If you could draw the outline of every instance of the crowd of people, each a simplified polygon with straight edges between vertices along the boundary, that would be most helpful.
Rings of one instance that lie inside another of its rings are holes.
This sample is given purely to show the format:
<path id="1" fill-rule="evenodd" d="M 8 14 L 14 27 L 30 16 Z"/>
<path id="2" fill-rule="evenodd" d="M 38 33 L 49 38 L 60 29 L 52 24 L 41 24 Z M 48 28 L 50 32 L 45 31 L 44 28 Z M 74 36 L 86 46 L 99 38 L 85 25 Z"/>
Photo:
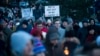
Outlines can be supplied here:
<path id="1" fill-rule="evenodd" d="M 19 19 L 18 15 L 21 14 L 16 12 L 20 11 L 16 8 L 14 9 L 15 14 L 14 15 L 10 13 L 9 15 L 10 10 L 4 11 L 0 11 L 0 56 L 76 56 L 80 55 L 95 56 L 100 56 L 100 52 L 99 54 L 100 48 L 99 50 L 100 44 L 100 29 L 99 31 L 100 26 L 98 25 L 96 25 L 96 21 L 93 19 L 86 19 L 82 20 L 82 23 L 80 27 L 78 20 L 74 20 L 70 17 L 66 17 L 63 19 L 59 17 L 58 17 L 53 20 L 49 19 L 51 18 L 45 20 L 45 21 L 41 18 L 41 14 L 39 11 L 35 11 L 35 16 L 36 20 L 33 20 L 34 18 L 26 20 L 27 19 Z M 39 12 L 40 13 L 40 17 L 39 14 Z"/>

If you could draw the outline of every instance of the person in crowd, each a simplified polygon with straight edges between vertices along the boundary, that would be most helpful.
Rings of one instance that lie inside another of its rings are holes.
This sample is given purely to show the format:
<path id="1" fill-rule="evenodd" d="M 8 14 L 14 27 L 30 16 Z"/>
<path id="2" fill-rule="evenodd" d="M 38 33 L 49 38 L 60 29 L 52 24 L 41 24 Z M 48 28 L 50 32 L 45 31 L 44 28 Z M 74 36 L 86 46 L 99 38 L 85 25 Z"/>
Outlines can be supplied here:
<path id="1" fill-rule="evenodd" d="M 31 28 L 29 27 L 28 22 L 27 20 L 23 20 L 25 21 L 21 21 L 23 22 L 18 26 L 16 31 L 21 31 L 19 30 L 24 31 L 25 31 L 29 33 L 31 32 Z"/>
<path id="2" fill-rule="evenodd" d="M 69 55 L 67 56 L 73 56 L 74 54 L 74 52 L 77 46 L 80 45 L 80 41 L 79 40 L 75 35 L 74 31 L 72 30 L 71 30 L 66 33 L 68 34 L 65 34 L 65 39 L 63 43 L 63 47 L 65 51 L 66 46 L 67 47 L 69 51 Z"/>
<path id="3" fill-rule="evenodd" d="M 32 56 L 33 54 L 33 50 L 32 52 L 33 46 L 32 41 L 33 43 L 32 39 L 33 37 L 29 34 L 27 32 L 21 31 L 20 31 L 13 33 L 11 36 L 11 43 L 10 41 L 11 48 L 12 56 Z"/>
<path id="4" fill-rule="evenodd" d="M 41 17 L 43 16 L 43 9 L 41 8 L 40 7 L 41 4 L 38 3 L 35 5 L 36 7 L 33 12 L 34 16 L 35 16 L 35 20 L 37 20 Z"/>
<path id="5" fill-rule="evenodd" d="M 4 35 L 2 27 L 0 25 L 0 56 L 6 56 L 7 55 L 6 50 L 6 44 L 7 38 L 6 40 L 7 36 Z"/>
<path id="6" fill-rule="evenodd" d="M 65 30 L 65 34 L 67 34 L 68 31 L 73 30 L 73 27 L 71 22 L 68 21 L 70 20 L 64 19 L 62 24 L 62 28 L 66 29 Z M 64 36 L 65 38 L 65 35 Z"/>
<path id="7" fill-rule="evenodd" d="M 12 30 L 7 27 L 7 21 L 4 19 L 0 19 L 0 29 L 2 29 L 3 37 L 4 35 L 4 40 L 6 47 L 7 55 L 10 55 L 10 48 L 9 50 L 10 46 L 10 42 L 9 44 L 10 40 L 10 37 L 13 32 Z"/>
<path id="8" fill-rule="evenodd" d="M 47 35 L 48 41 L 45 42 L 46 50 L 47 50 L 46 56 L 64 56 L 63 50 L 61 45 L 61 43 L 59 43 L 59 34 L 55 32 L 48 35 Z M 47 34 L 48 34 L 48 33 Z"/>
<path id="9" fill-rule="evenodd" d="M 34 25 L 34 23 L 32 19 L 29 19 L 28 21 L 28 25 L 31 30 L 33 29 Z"/>
<path id="10" fill-rule="evenodd" d="M 59 40 L 62 41 L 64 37 L 65 31 L 62 27 L 61 29 L 61 21 L 58 19 L 54 21 L 54 25 L 57 29 L 59 34 L 60 34 Z"/>
<path id="11" fill-rule="evenodd" d="M 28 26 L 29 24 L 30 28 L 32 28 L 34 24 L 32 19 L 29 19 L 28 22 Z"/>
<path id="12" fill-rule="evenodd" d="M 47 33 L 48 31 L 48 29 L 44 26 L 42 21 L 38 20 L 36 23 L 36 24 L 32 30 L 31 29 L 31 34 L 33 34 L 37 29 L 41 31 L 41 33 L 40 33 L 43 41 L 44 38 L 42 37 L 44 37 L 43 34 L 43 33 Z"/>
<path id="13" fill-rule="evenodd" d="M 88 28 L 88 34 L 85 42 L 88 46 L 88 44 L 92 44 L 95 43 L 96 37 L 97 37 L 97 33 L 95 29 L 93 28 Z"/>
<path id="14" fill-rule="evenodd" d="M 51 38 L 47 36 L 50 36 L 51 33 L 58 33 L 59 35 L 57 28 L 55 26 L 51 26 L 50 28 L 49 26 L 48 32 L 47 32 L 45 41 L 46 43 L 44 44 L 49 44 L 49 42 L 47 42 L 51 39 L 48 38 Z"/>
<path id="15" fill-rule="evenodd" d="M 94 19 L 90 19 L 89 21 L 90 25 L 87 27 L 91 28 L 95 28 L 94 29 L 97 34 L 99 34 L 99 30 L 100 32 L 98 25 L 97 27 L 96 23 Z"/>
<path id="16" fill-rule="evenodd" d="M 0 28 L 0 35 L 2 40 L 6 42 L 7 40 L 7 35 L 4 34 L 3 29 L 3 21 L 1 19 Z"/>
<path id="17" fill-rule="evenodd" d="M 74 21 L 73 25 L 73 29 L 75 33 L 75 36 L 77 36 L 78 31 L 80 28 L 78 22 L 79 21 Z"/>
<path id="18" fill-rule="evenodd" d="M 46 25 L 48 29 L 51 25 L 52 27 L 52 20 L 50 19 L 47 20 L 47 25 Z"/>
<path id="19" fill-rule="evenodd" d="M 34 39 L 34 49 L 33 50 L 35 55 L 37 56 L 41 55 L 39 56 L 45 56 L 45 52 L 46 50 L 42 42 L 41 37 L 41 31 L 37 29 L 38 30 L 34 30 L 36 31 L 32 34 L 34 36 L 33 41 Z"/>
<path id="20" fill-rule="evenodd" d="M 7 21 L 4 19 L 0 19 L 0 25 L 2 26 L 4 34 L 5 33 L 9 38 L 10 36 L 13 32 L 12 30 L 7 27 Z"/>
<path id="21" fill-rule="evenodd" d="M 62 20 L 62 28 L 64 29 L 68 28 L 68 24 L 69 24 L 67 19 L 63 19 L 65 20 Z"/>
<path id="22" fill-rule="evenodd" d="M 96 23 L 94 19 L 90 19 L 89 22 L 91 26 L 95 26 L 96 24 L 94 23 Z"/>
<path id="23" fill-rule="evenodd" d="M 77 36 L 79 39 L 81 43 L 82 46 L 83 44 L 84 46 L 85 42 L 88 32 L 88 21 L 84 20 L 83 19 L 82 25 L 83 23 L 83 27 L 78 30 Z"/>
<path id="24" fill-rule="evenodd" d="M 16 27 L 13 20 L 10 20 L 8 24 L 8 28 L 12 30 L 13 31 L 17 30 L 16 29 Z"/>

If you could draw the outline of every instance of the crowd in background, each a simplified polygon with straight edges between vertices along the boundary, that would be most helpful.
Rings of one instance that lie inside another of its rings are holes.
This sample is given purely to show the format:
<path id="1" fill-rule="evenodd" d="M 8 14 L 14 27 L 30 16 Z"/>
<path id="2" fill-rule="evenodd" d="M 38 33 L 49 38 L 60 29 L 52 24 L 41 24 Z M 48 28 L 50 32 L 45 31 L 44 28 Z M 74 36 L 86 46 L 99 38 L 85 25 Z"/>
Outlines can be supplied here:
<path id="1" fill-rule="evenodd" d="M 100 26 L 95 23 L 97 22 L 93 19 L 85 19 L 81 21 L 81 25 L 79 25 L 80 21 L 76 20 L 74 20 L 70 17 L 61 18 L 61 17 L 54 18 L 54 20 L 50 19 L 52 18 L 46 19 L 45 20 L 42 18 L 43 14 L 43 9 L 38 7 L 39 5 L 36 6 L 34 13 L 34 18 L 31 18 L 27 20 L 25 19 L 21 19 L 20 13 L 20 9 L 19 9 L 16 7 L 11 9 L 7 8 L 1 8 L 0 13 L 0 56 L 76 56 L 80 55 L 95 56 L 100 56 L 100 52 L 99 54 L 100 48 L 99 50 L 100 44 Z"/>

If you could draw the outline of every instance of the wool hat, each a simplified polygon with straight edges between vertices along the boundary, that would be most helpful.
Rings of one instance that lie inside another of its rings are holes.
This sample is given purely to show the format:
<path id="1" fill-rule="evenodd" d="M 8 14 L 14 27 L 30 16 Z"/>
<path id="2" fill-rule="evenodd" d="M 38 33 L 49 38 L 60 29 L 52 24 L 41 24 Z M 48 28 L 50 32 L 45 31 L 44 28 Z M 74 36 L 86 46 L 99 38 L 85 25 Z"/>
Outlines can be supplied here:
<path id="1" fill-rule="evenodd" d="M 33 37 L 29 34 L 23 31 L 19 31 L 14 33 L 11 35 L 11 43 L 10 41 L 12 51 L 15 52 L 20 53 L 18 54 L 23 54 L 24 49 L 28 42 L 32 40 Z"/>
<path id="2" fill-rule="evenodd" d="M 57 33 L 51 33 L 50 36 L 50 40 L 54 40 L 59 39 L 59 34 Z"/>
<path id="3" fill-rule="evenodd" d="M 41 40 L 37 37 L 33 38 L 34 42 L 34 46 L 33 50 L 35 55 L 41 53 L 41 52 L 45 52 L 46 50 Z"/>

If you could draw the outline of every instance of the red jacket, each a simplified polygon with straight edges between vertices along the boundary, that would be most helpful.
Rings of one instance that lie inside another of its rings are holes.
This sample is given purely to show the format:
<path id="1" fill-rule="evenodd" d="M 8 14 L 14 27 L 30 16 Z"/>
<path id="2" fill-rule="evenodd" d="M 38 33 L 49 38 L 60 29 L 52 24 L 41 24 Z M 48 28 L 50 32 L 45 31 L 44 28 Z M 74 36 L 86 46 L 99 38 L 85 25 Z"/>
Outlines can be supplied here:
<path id="1" fill-rule="evenodd" d="M 35 27 L 31 30 L 31 34 L 34 36 L 40 36 L 42 39 L 42 32 L 46 32 L 47 34 L 48 30 L 46 27 L 44 27 L 40 30 L 36 27 Z"/>

